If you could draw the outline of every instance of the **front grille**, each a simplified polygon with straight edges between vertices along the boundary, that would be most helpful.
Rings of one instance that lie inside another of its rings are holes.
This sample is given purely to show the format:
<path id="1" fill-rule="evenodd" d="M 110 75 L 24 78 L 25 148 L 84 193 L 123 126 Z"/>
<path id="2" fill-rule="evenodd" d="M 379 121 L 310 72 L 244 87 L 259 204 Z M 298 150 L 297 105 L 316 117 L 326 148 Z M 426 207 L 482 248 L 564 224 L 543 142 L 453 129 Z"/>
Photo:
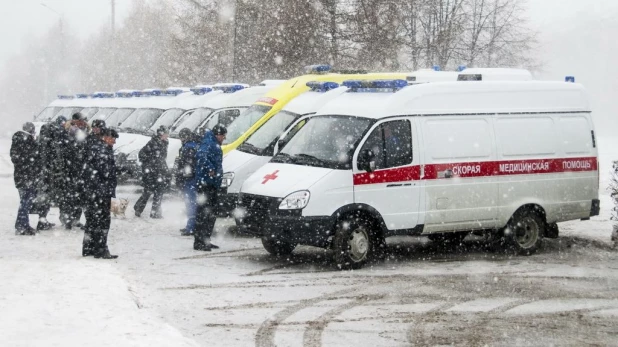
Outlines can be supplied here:
<path id="1" fill-rule="evenodd" d="M 277 205 L 281 199 L 271 197 L 247 194 L 243 194 L 239 197 L 238 206 L 242 211 L 242 216 L 239 218 L 244 227 L 253 230 L 260 230 L 268 217 L 270 211 L 277 208 Z"/>

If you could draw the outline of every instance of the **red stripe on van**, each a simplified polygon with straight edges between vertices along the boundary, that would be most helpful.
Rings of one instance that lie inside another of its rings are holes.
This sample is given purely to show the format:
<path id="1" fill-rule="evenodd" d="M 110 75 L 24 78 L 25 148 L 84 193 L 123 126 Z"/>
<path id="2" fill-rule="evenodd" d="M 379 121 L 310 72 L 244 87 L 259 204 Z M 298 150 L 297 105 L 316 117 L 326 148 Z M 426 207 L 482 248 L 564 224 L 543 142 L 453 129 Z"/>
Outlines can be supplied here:
<path id="1" fill-rule="evenodd" d="M 598 162 L 596 157 L 584 157 L 580 158 L 545 159 L 525 160 L 499 161 L 434 164 L 425 166 L 423 179 L 445 179 L 450 169 L 453 178 L 464 178 L 532 174 L 591 171 L 598 171 Z M 354 175 L 354 185 L 386 183 L 420 180 L 420 165 L 407 167 L 381 170 L 370 173 L 359 173 Z"/>

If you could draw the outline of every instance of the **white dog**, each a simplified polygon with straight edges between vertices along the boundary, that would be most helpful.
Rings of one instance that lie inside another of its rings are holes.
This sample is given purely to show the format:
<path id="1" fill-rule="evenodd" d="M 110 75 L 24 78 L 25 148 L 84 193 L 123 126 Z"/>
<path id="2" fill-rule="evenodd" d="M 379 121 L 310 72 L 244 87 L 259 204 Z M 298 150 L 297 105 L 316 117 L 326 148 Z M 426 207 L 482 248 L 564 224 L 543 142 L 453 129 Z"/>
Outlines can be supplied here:
<path id="1" fill-rule="evenodd" d="M 120 216 L 124 218 L 126 218 L 125 212 L 129 203 L 128 199 L 121 198 L 119 199 L 112 199 L 111 202 L 111 212 L 115 217 Z"/>

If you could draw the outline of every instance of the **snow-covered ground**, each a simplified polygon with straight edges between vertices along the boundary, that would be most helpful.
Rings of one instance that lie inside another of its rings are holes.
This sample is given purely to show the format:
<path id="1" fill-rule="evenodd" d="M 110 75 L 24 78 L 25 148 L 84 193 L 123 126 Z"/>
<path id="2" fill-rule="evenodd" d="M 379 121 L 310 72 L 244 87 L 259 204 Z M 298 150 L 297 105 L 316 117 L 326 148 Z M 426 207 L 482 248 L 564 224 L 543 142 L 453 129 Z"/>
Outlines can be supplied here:
<path id="1" fill-rule="evenodd" d="M 618 345 L 618 252 L 610 247 L 611 223 L 609 219 L 611 203 L 605 191 L 601 191 L 602 215 L 591 220 L 562 223 L 560 239 L 547 241 L 542 251 L 530 257 L 511 257 L 487 251 L 471 239 L 462 248 L 443 250 L 422 238 L 398 238 L 390 240 L 387 258 L 358 271 L 341 272 L 334 269 L 328 251 L 303 246 L 286 258 L 275 258 L 266 253 L 258 240 L 233 236 L 229 232 L 231 220 L 218 220 L 215 241 L 222 249 L 209 253 L 192 251 L 192 238 L 178 236 L 183 223 L 183 204 L 177 197 L 168 197 L 164 203 L 164 220 L 137 219 L 129 211 L 126 218 L 113 218 L 109 240 L 110 250 L 121 257 L 112 261 L 80 257 L 82 232 L 57 228 L 31 237 L 15 236 L 13 227 L 18 203 L 17 191 L 13 187 L 11 166 L 7 164 L 9 142 L 0 139 L 0 310 L 0 346 L 248 346 L 301 346 L 486 345 Z M 618 139 L 600 138 L 602 186 L 606 187 L 612 159 L 618 159 Z M 135 202 L 140 187 L 121 186 L 117 194 Z M 57 223 L 58 211 L 53 208 L 49 220 Z"/>

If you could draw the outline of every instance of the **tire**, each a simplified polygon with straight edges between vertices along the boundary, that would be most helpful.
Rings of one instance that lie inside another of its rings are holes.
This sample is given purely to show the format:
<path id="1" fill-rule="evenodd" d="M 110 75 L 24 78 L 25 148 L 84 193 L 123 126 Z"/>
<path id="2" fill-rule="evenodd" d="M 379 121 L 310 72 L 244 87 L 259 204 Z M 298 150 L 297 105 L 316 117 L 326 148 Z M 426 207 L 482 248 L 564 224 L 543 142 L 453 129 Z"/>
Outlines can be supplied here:
<path id="1" fill-rule="evenodd" d="M 334 260 L 339 269 L 344 270 L 359 269 L 363 267 L 366 263 L 374 254 L 377 245 L 381 239 L 372 234 L 370 224 L 359 218 L 349 218 L 338 223 L 336 232 L 333 240 Z"/>
<path id="2" fill-rule="evenodd" d="M 545 234 L 545 230 L 546 224 L 542 217 L 536 212 L 532 210 L 526 209 L 515 213 L 502 232 L 503 244 L 507 250 L 511 250 L 520 255 L 530 255 L 535 253 L 541 246 L 542 240 Z"/>
<path id="3" fill-rule="evenodd" d="M 288 241 L 277 238 L 265 237 L 261 237 L 262 243 L 266 251 L 273 255 L 279 256 L 284 255 L 288 255 L 292 253 L 297 245 Z"/>
<path id="4" fill-rule="evenodd" d="M 428 235 L 428 239 L 445 247 L 456 247 L 462 244 L 463 241 L 468 234 L 468 232 L 451 232 L 449 233 Z"/>

